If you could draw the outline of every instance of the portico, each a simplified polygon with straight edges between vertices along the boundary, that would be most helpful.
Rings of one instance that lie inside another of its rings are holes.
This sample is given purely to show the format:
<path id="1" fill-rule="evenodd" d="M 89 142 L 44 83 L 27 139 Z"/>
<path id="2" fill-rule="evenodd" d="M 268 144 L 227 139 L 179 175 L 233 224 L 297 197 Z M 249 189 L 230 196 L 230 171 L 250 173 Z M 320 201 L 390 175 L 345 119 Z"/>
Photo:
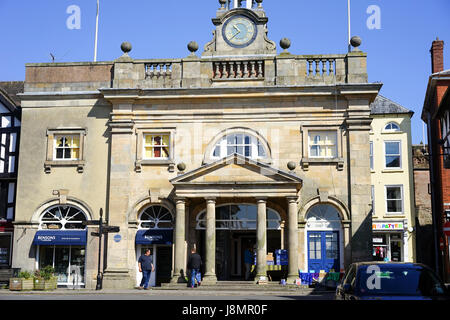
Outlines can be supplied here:
<path id="1" fill-rule="evenodd" d="M 216 205 L 218 201 L 223 202 L 240 203 L 244 198 L 246 202 L 251 201 L 257 206 L 256 237 L 257 268 L 255 281 L 267 275 L 266 257 L 267 253 L 267 202 L 273 200 L 283 204 L 287 208 L 288 228 L 288 254 L 289 258 L 288 275 L 288 281 L 294 281 L 298 276 L 298 212 L 297 208 L 298 194 L 302 186 L 302 180 L 296 175 L 276 169 L 266 164 L 246 158 L 238 154 L 233 154 L 223 159 L 180 175 L 171 181 L 174 187 L 174 196 L 176 200 L 175 249 L 175 255 L 174 272 L 172 282 L 182 282 L 186 263 L 185 256 L 185 240 L 189 240 L 185 228 L 187 205 L 189 201 L 203 201 L 206 209 L 206 221 L 205 238 L 206 242 L 204 262 L 205 266 L 205 275 L 202 283 L 207 285 L 217 283 L 216 264 Z"/>

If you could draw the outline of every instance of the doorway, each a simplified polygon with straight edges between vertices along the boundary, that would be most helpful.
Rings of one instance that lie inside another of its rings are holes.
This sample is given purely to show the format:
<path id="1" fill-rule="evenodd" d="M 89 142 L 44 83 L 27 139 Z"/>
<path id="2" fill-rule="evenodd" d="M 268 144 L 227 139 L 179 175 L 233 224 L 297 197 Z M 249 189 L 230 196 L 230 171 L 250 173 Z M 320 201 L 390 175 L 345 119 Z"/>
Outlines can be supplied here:
<path id="1" fill-rule="evenodd" d="M 136 267 L 137 275 L 136 279 L 139 286 L 142 278 L 142 274 L 138 268 L 138 260 L 140 256 L 144 254 L 147 248 L 151 250 L 151 254 L 153 261 L 155 271 L 151 273 L 149 285 L 153 287 L 159 286 L 163 283 L 169 283 L 171 279 L 172 273 L 172 245 L 136 245 Z"/>

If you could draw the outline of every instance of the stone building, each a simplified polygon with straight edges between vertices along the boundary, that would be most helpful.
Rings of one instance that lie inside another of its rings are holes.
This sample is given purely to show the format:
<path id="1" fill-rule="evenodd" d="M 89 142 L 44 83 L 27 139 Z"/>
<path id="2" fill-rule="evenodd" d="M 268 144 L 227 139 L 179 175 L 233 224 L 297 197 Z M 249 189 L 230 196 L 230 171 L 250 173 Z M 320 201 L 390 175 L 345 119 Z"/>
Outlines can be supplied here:
<path id="1" fill-rule="evenodd" d="M 379 95 L 371 106 L 371 113 L 373 120 L 370 135 L 370 162 L 371 170 L 373 210 L 372 214 L 373 226 L 373 255 L 375 260 L 401 262 L 416 262 L 416 233 L 415 222 L 416 213 L 414 201 L 414 179 L 411 149 L 412 142 L 411 131 L 411 119 L 414 113 L 395 102 L 383 96 Z"/>
<path id="2" fill-rule="evenodd" d="M 99 220 L 99 210 L 103 208 L 109 225 L 120 226 L 120 233 L 109 236 L 103 287 L 133 287 L 141 280 L 136 261 L 144 248 L 151 247 L 156 265 L 153 283 L 185 281 L 187 253 L 194 245 L 204 258 L 203 284 L 213 284 L 221 280 L 243 279 L 244 275 L 243 253 L 245 248 L 254 247 L 257 254 L 255 281 L 263 280 L 273 266 L 265 261 L 278 250 L 286 250 L 287 260 L 280 268 L 290 283 L 297 279 L 299 270 L 338 271 L 354 261 L 370 260 L 372 254 L 370 173 L 369 156 L 370 107 L 382 85 L 367 82 L 367 54 L 359 50 L 360 40 L 353 38 L 353 51 L 345 54 L 295 55 L 288 52 L 290 41 L 284 38 L 280 43 L 284 51 L 278 55 L 275 42 L 268 39 L 267 17 L 260 0 L 250 3 L 221 1 L 216 17 L 212 19 L 215 28 L 211 42 L 207 43 L 201 56 L 197 55 L 198 46 L 194 41 L 189 44 L 190 55 L 180 59 L 132 59 L 130 43 L 122 44 L 123 55 L 114 62 L 26 64 L 25 92 L 22 96 L 23 121 L 20 166 L 15 238 L 14 265 L 28 270 L 50 264 L 57 268 L 60 286 L 72 283 L 71 267 L 79 268 L 83 285 L 91 289 L 96 284 L 98 240 L 91 235 L 96 226 L 83 227 L 83 220 Z"/>
<path id="3" fill-rule="evenodd" d="M 412 149 L 414 172 L 414 181 L 416 216 L 416 226 L 417 262 L 432 266 L 434 265 L 433 231 L 433 224 L 431 204 L 431 194 L 428 146 L 426 145 L 413 145 Z"/>

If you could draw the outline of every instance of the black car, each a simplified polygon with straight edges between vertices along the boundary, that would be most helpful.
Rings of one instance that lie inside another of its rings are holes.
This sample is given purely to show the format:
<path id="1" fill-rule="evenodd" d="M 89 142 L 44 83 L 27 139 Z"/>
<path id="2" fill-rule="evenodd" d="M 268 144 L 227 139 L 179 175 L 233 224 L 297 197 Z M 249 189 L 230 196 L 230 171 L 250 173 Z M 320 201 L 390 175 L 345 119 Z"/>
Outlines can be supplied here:
<path id="1" fill-rule="evenodd" d="M 432 269 L 422 264 L 414 263 L 365 262 L 351 264 L 348 268 L 341 282 L 336 289 L 335 300 L 450 300 L 449 289 L 443 283 Z"/>

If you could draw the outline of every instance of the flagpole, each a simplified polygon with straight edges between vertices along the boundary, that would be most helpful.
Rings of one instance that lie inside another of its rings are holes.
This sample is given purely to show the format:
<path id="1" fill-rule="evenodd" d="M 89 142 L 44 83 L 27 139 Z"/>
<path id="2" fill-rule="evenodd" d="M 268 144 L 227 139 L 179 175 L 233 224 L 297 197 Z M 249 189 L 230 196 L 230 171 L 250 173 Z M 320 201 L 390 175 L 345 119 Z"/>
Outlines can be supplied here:
<path id="1" fill-rule="evenodd" d="M 350 0 L 348 0 L 348 52 L 351 52 L 351 17 Z"/>
<path id="2" fill-rule="evenodd" d="M 97 6 L 96 23 L 95 40 L 94 57 L 94 62 L 98 61 L 97 60 L 97 56 L 98 40 L 98 32 L 99 14 L 99 0 L 97 0 Z"/>

